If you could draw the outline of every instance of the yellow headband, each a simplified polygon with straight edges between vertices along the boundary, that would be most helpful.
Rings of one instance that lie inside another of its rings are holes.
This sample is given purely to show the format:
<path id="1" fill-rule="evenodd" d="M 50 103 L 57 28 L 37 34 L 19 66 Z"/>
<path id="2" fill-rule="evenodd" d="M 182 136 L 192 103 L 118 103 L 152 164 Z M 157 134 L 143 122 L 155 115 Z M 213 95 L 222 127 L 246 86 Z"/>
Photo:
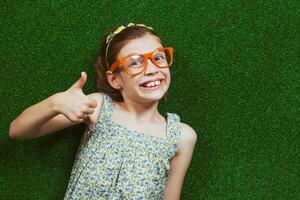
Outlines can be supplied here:
<path id="1" fill-rule="evenodd" d="M 124 25 L 119 26 L 116 30 L 108 35 L 106 39 L 106 43 L 109 43 L 115 35 L 116 35 L 126 28 L 126 27 L 137 26 L 143 27 L 153 30 L 153 28 L 151 27 L 149 27 L 143 24 L 138 24 L 130 23 L 126 26 L 122 26 Z"/>

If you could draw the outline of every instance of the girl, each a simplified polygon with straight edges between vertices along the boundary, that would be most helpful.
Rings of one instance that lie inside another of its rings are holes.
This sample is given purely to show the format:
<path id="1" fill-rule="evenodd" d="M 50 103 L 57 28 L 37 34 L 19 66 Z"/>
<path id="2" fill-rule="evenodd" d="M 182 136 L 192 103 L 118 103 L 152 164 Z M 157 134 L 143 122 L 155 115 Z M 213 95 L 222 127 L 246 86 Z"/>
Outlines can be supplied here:
<path id="1" fill-rule="evenodd" d="M 185 175 L 191 160 L 197 136 L 194 130 L 186 124 L 180 122 L 179 115 L 172 113 L 167 113 L 166 119 L 158 111 L 158 104 L 160 99 L 164 99 L 171 80 L 169 68 L 173 59 L 173 47 L 164 47 L 162 39 L 151 28 L 141 24 L 130 24 L 122 26 L 108 36 L 103 42 L 101 50 L 96 62 L 96 86 L 97 92 L 87 95 L 81 91 L 87 79 L 86 73 L 82 72 L 80 77 L 68 90 L 55 94 L 23 111 L 11 124 L 9 136 L 14 139 L 25 139 L 36 138 L 79 123 L 85 123 L 88 127 L 83 136 L 77 153 L 64 199 L 157 199 L 174 200 L 179 199 Z"/>

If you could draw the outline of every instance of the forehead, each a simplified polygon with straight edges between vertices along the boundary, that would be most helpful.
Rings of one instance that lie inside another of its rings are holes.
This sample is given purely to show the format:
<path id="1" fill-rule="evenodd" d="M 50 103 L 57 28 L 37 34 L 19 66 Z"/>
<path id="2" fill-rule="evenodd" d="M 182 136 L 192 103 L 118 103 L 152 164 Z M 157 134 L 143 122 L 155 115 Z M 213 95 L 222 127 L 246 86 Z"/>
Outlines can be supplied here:
<path id="1" fill-rule="evenodd" d="M 151 52 L 162 46 L 158 38 L 152 35 L 145 35 L 145 36 L 135 39 L 129 41 L 120 51 L 117 57 L 120 58 L 132 53 L 146 53 Z"/>

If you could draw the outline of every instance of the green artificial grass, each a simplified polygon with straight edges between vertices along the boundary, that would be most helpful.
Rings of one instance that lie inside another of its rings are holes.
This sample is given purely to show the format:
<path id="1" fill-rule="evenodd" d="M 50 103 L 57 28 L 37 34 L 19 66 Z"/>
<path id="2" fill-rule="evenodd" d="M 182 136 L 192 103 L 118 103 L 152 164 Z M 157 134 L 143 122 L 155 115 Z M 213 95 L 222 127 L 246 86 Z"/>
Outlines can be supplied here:
<path id="1" fill-rule="evenodd" d="M 164 38 L 168 46 L 173 46 L 175 51 L 175 60 L 171 69 L 172 81 L 167 102 L 159 106 L 161 112 L 176 112 L 181 118 L 182 122 L 189 124 L 198 133 L 198 139 L 191 164 L 184 182 L 181 199 L 229 200 L 240 199 L 267 200 L 283 200 L 300 199 L 299 148 L 299 50 L 295 49 L 300 37 L 295 27 L 299 19 L 299 5 L 297 1 L 136 1 L 0 1 L 1 88 L 0 181 L 0 199 L 62 199 L 67 186 L 75 155 L 84 129 L 84 125 L 77 125 L 34 140 L 20 141 L 8 139 L 9 123 L 28 107 L 56 93 L 68 89 L 79 77 L 81 71 L 87 71 L 88 79 L 84 91 L 87 94 L 94 92 L 93 84 L 94 78 L 93 60 L 97 54 L 104 35 L 115 27 L 133 22 L 152 26 L 156 32 Z"/>

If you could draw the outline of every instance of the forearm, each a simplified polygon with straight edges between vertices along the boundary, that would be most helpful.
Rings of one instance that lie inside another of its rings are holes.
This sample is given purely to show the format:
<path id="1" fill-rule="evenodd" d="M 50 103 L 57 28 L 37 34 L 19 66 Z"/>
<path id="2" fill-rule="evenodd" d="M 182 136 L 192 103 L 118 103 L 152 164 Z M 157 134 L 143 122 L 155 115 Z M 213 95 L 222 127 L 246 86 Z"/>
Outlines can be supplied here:
<path id="1" fill-rule="evenodd" d="M 166 187 L 165 190 L 164 196 L 164 200 L 180 200 L 181 190 L 181 185 L 179 186 L 173 185 L 169 183 Z"/>
<path id="2" fill-rule="evenodd" d="M 54 94 L 46 99 L 36 104 L 31 106 L 26 109 L 14 120 L 10 123 L 9 137 L 14 139 L 23 140 L 28 139 L 35 138 L 40 128 L 48 121 L 54 117 L 59 114 L 55 109 L 53 98 L 56 96 Z"/>

